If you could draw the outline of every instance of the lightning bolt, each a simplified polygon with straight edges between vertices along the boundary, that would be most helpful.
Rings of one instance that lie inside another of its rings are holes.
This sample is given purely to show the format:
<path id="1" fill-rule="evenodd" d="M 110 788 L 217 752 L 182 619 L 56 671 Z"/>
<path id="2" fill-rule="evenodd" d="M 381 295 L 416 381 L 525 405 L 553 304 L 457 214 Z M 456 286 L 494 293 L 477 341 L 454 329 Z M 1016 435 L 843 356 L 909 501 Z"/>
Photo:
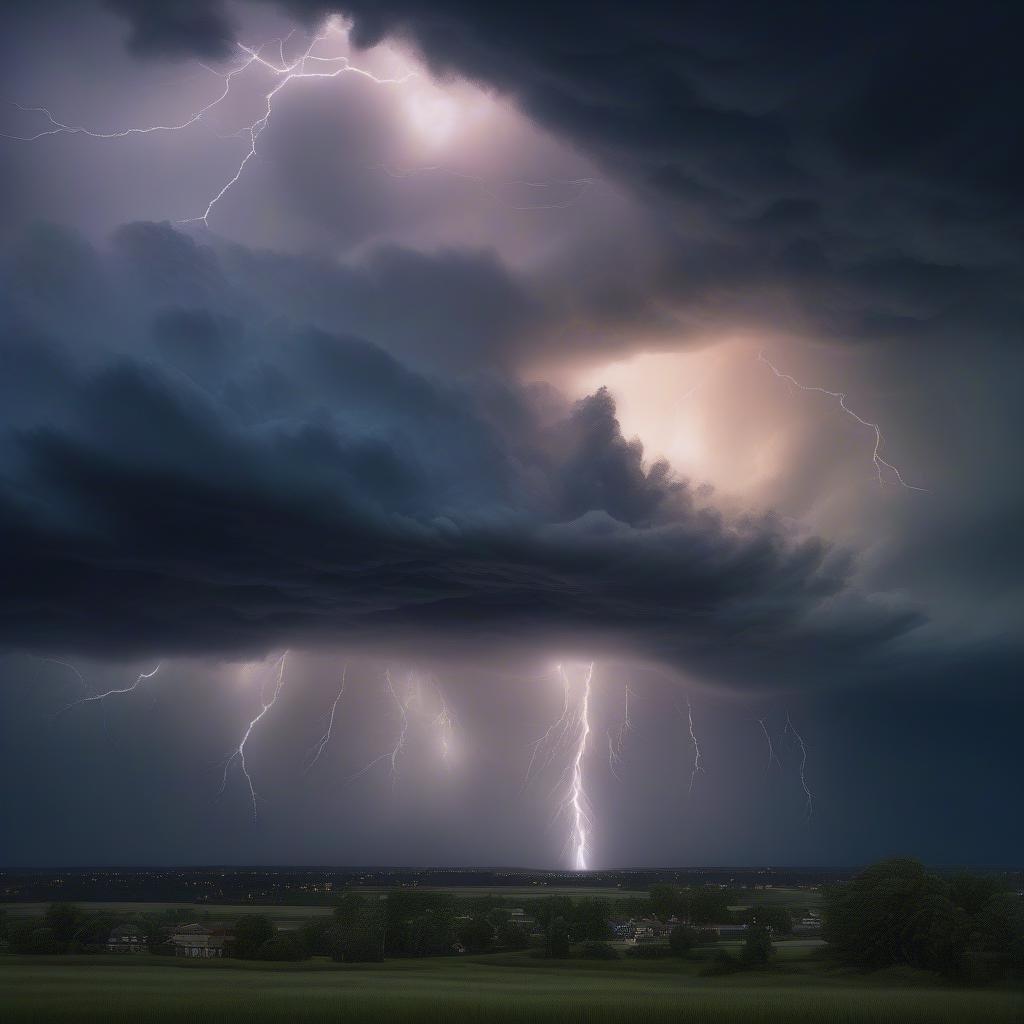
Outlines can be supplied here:
<path id="1" fill-rule="evenodd" d="M 446 767 L 451 767 L 451 749 L 455 723 L 454 715 L 450 711 L 440 687 L 435 682 L 434 687 L 440 705 L 440 709 L 435 717 L 431 720 L 431 726 L 437 730 L 439 741 L 439 748 L 442 761 Z"/>
<path id="2" fill-rule="evenodd" d="M 330 741 L 334 723 L 337 707 L 344 693 L 346 685 L 347 669 L 347 664 L 343 669 L 340 688 L 332 705 L 328 722 L 327 729 L 307 755 L 308 763 L 305 772 L 311 771 L 323 753 Z"/>
<path id="3" fill-rule="evenodd" d="M 285 40 L 274 40 L 278 45 L 278 61 L 264 57 L 263 52 L 271 43 L 253 49 L 236 41 L 240 63 L 226 72 L 219 72 L 204 65 L 205 70 L 222 79 L 222 90 L 209 102 L 180 121 L 109 131 L 98 131 L 60 121 L 46 106 L 26 107 L 16 104 L 21 110 L 43 114 L 50 126 L 34 134 L 22 136 L 0 133 L 10 139 L 29 142 L 60 134 L 82 135 L 103 140 L 122 139 L 137 135 L 186 130 L 200 121 L 227 98 L 237 77 L 252 67 L 272 75 L 277 81 L 264 95 L 263 113 L 235 134 L 242 137 L 248 136 L 249 146 L 244 152 L 233 174 L 209 200 L 200 215 L 184 219 L 182 223 L 202 222 L 206 226 L 215 207 L 239 180 L 256 154 L 259 139 L 270 124 L 275 100 L 289 84 L 298 79 L 334 79 L 351 73 L 381 85 L 401 85 L 417 75 L 414 71 L 395 77 L 380 77 L 365 69 L 352 64 L 348 56 L 322 56 L 313 52 L 331 33 L 340 30 L 337 19 L 330 18 L 301 54 L 290 61 L 285 58 Z"/>
<path id="4" fill-rule="evenodd" d="M 408 709 L 414 698 L 414 693 L 409 694 L 404 701 L 400 699 L 394 685 L 391 674 L 390 669 L 385 669 L 385 689 L 397 708 L 400 716 L 400 724 L 399 733 L 394 747 L 375 758 L 357 773 L 349 777 L 348 781 L 354 781 L 366 774 L 379 763 L 388 760 L 390 764 L 390 771 L 393 789 L 397 781 L 398 767 L 399 758 L 404 749 L 409 729 L 409 718 Z"/>
<path id="5" fill-rule="evenodd" d="M 591 663 L 586 673 L 578 717 L 579 723 L 579 734 L 572 762 L 568 803 L 571 813 L 572 829 L 570 839 L 574 852 L 574 866 L 577 871 L 588 871 L 588 834 L 591 824 L 587 811 L 588 802 L 584 785 L 583 766 L 587 743 L 591 730 L 589 715 L 589 705 L 594 664 Z"/>
<path id="6" fill-rule="evenodd" d="M 874 433 L 875 439 L 872 458 L 880 485 L 885 483 L 883 469 L 888 470 L 901 486 L 908 490 L 928 493 L 927 489 L 909 484 L 905 480 L 899 469 L 881 456 L 883 436 L 879 425 L 864 419 L 846 405 L 846 393 L 831 391 L 821 387 L 803 385 L 792 376 L 782 372 L 766 358 L 763 352 L 759 352 L 758 360 L 768 366 L 776 377 L 787 382 L 803 391 L 820 393 L 836 399 L 841 409 L 860 424 L 871 429 Z"/>
<path id="7" fill-rule="evenodd" d="M 592 730 L 590 720 L 590 701 L 594 662 L 590 664 L 585 674 L 580 700 L 573 706 L 571 681 L 568 673 L 560 663 L 556 668 L 563 689 L 563 704 L 560 714 L 543 735 L 532 746 L 532 753 L 523 786 L 524 791 L 535 773 L 539 775 L 547 769 L 562 750 L 568 748 L 569 758 L 551 792 L 552 797 L 561 792 L 555 817 L 567 816 L 569 823 L 569 834 L 566 845 L 572 849 L 572 859 L 576 870 L 588 870 L 588 836 L 590 828 L 589 807 L 584 781 L 584 763 L 588 739 Z"/>
<path id="8" fill-rule="evenodd" d="M 254 822 L 257 818 L 257 795 L 246 763 L 245 747 L 255 727 L 275 703 L 281 692 L 284 682 L 284 672 L 288 651 L 284 651 L 278 662 L 276 683 L 272 695 L 268 701 L 265 695 L 265 687 L 261 692 L 261 708 L 258 714 L 250 721 L 236 750 L 231 753 L 224 764 L 222 783 L 219 791 L 220 795 L 225 791 L 231 765 L 237 760 L 248 785 L 251 798 Z"/>
<path id="9" fill-rule="evenodd" d="M 765 719 L 761 718 L 758 722 L 764 735 L 768 749 L 768 767 L 770 770 L 773 760 L 781 769 L 782 765 L 775 753 L 772 740 L 765 723 Z"/>
<path id="10" fill-rule="evenodd" d="M 787 711 L 786 731 L 794 736 L 801 750 L 801 760 L 799 768 L 799 774 L 800 782 L 806 798 L 806 814 L 809 819 L 813 814 L 813 798 L 806 781 L 806 776 L 805 772 L 807 759 L 807 750 L 803 738 L 793 725 Z"/>
<path id="11" fill-rule="evenodd" d="M 630 698 L 632 694 L 630 684 L 626 682 L 624 690 L 624 718 L 614 733 L 610 729 L 608 733 L 609 759 L 609 768 L 612 774 L 618 781 L 622 782 L 619 772 L 623 765 L 622 751 L 626 735 L 633 730 L 630 715 Z"/>
<path id="12" fill-rule="evenodd" d="M 72 672 L 81 684 L 82 688 L 88 693 L 89 686 L 84 676 L 76 666 L 69 662 L 60 659 L 49 657 L 41 658 L 42 661 L 58 665 L 68 669 Z"/>
<path id="13" fill-rule="evenodd" d="M 533 743 L 531 756 L 524 779 L 523 790 L 529 784 L 539 753 L 543 752 L 543 763 L 538 769 L 539 773 L 550 765 L 562 743 L 568 735 L 573 723 L 573 716 L 570 711 L 570 699 L 571 687 L 569 677 L 560 663 L 557 670 L 563 689 L 563 706 L 559 716 L 539 739 Z"/>
<path id="14" fill-rule="evenodd" d="M 126 687 L 113 689 L 100 693 L 87 696 L 70 703 L 59 710 L 56 714 L 61 714 L 77 706 L 93 702 L 103 702 L 107 697 L 126 694 L 133 692 L 139 687 L 141 683 L 155 676 L 161 667 L 160 662 L 152 671 L 140 673 L 132 684 Z M 74 667 L 69 665 L 81 680 L 81 676 Z M 60 664 L 68 664 L 63 662 L 56 662 Z"/>
<path id="15" fill-rule="evenodd" d="M 702 763 L 700 747 L 695 731 L 692 713 L 692 706 L 689 697 L 687 697 L 686 707 L 689 736 L 694 749 L 694 760 L 691 772 L 688 789 L 688 793 L 692 793 L 695 780 L 698 773 L 703 773 L 704 769 Z"/>

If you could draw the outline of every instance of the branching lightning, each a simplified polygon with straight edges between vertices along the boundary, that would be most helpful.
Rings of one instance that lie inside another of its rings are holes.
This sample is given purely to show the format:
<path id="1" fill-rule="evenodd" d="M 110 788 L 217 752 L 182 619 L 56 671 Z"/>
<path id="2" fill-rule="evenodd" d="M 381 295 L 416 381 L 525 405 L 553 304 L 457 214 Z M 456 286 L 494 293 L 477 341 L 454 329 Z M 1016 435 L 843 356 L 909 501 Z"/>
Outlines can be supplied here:
<path id="1" fill-rule="evenodd" d="M 348 781 L 353 781 L 363 776 L 379 763 L 386 760 L 390 761 L 390 771 L 393 788 L 397 780 L 399 758 L 404 749 L 409 729 L 409 706 L 415 697 L 415 693 L 409 693 L 404 700 L 399 697 L 393 682 L 390 669 L 386 669 L 384 674 L 385 684 L 385 689 L 399 711 L 400 725 L 397 739 L 393 747 L 372 760 L 358 772 L 349 777 Z"/>
<path id="2" fill-rule="evenodd" d="M 320 758 L 330 741 L 338 705 L 345 691 L 347 672 L 347 664 L 343 669 L 341 685 L 332 705 L 326 730 L 307 755 L 307 765 L 304 772 L 309 773 Z"/>
<path id="3" fill-rule="evenodd" d="M 588 870 L 588 841 L 591 828 L 590 807 L 586 792 L 584 772 L 586 750 L 591 731 L 590 702 L 594 663 L 590 663 L 584 675 L 581 696 L 575 704 L 572 699 L 572 687 L 569 675 L 563 665 L 557 665 L 557 672 L 563 688 L 563 706 L 558 717 L 540 738 L 532 746 L 532 752 L 524 783 L 524 790 L 534 775 L 544 772 L 564 749 L 568 751 L 568 760 L 552 791 L 552 796 L 559 792 L 557 816 L 565 815 L 569 822 L 569 834 L 566 846 L 572 850 L 572 861 L 576 870 Z"/>
<path id="4" fill-rule="evenodd" d="M 806 800 L 806 814 L 809 819 L 813 814 L 813 798 L 806 781 L 807 748 L 801 735 L 792 724 L 789 714 L 787 712 L 786 732 L 791 733 L 795 739 L 801 751 L 801 760 L 799 768 L 799 778 Z"/>
<path id="5" fill-rule="evenodd" d="M 758 723 L 764 735 L 768 749 L 768 762 L 767 767 L 770 769 L 773 762 L 781 768 L 781 762 L 775 753 L 772 739 L 765 723 L 765 719 L 758 719 Z"/>
<path id="6" fill-rule="evenodd" d="M 399 731 L 393 747 L 377 756 L 357 772 L 349 777 L 347 781 L 353 781 L 363 776 L 378 764 L 387 761 L 390 765 L 390 774 L 393 788 L 397 782 L 399 762 L 406 746 L 413 720 L 410 713 L 414 708 L 417 731 L 426 728 L 434 730 L 437 738 L 437 748 L 441 761 L 446 767 L 450 767 L 453 750 L 453 742 L 456 720 L 439 685 L 431 680 L 436 699 L 436 712 L 427 711 L 428 703 L 424 700 L 423 679 L 414 673 L 408 674 L 404 696 L 400 696 L 393 680 L 391 670 L 387 669 L 384 676 L 385 691 L 399 712 Z"/>
<path id="7" fill-rule="evenodd" d="M 692 793 L 695 780 L 698 773 L 704 773 L 699 743 L 695 732 L 692 711 L 692 705 L 688 696 L 686 705 L 687 711 L 687 720 L 690 739 L 694 749 L 694 759 L 688 788 L 688 792 Z"/>
<path id="8" fill-rule="evenodd" d="M 60 659 L 49 657 L 41 658 L 42 661 L 58 665 L 69 669 L 75 676 L 84 690 L 88 693 L 89 686 L 85 678 L 79 669 L 71 663 Z"/>
<path id="9" fill-rule="evenodd" d="M 221 795 L 226 789 L 230 767 L 237 760 L 248 785 L 251 798 L 254 822 L 257 817 L 257 795 L 246 763 L 245 748 L 254 728 L 276 702 L 284 684 L 284 673 L 287 656 L 289 652 L 285 650 L 278 662 L 276 682 L 270 699 L 266 699 L 265 688 L 261 691 L 261 708 L 258 714 L 250 721 L 238 746 L 228 757 L 224 764 L 222 783 L 219 791 Z"/>
<path id="10" fill-rule="evenodd" d="M 237 135 L 248 138 L 249 144 L 233 174 L 209 200 L 200 215 L 183 219 L 183 223 L 208 222 L 215 207 L 241 178 L 248 164 L 256 156 L 258 141 L 270 123 L 276 97 L 292 82 L 299 79 L 333 79 L 348 74 L 358 75 L 379 85 L 401 85 L 417 75 L 413 70 L 397 77 L 380 77 L 365 69 L 352 64 L 348 56 L 333 57 L 317 55 L 313 52 L 338 26 L 336 19 L 328 19 L 323 31 L 313 37 L 307 48 L 296 58 L 288 61 L 285 56 L 285 40 L 278 40 L 278 60 L 268 59 L 262 53 L 270 44 L 254 48 L 235 42 L 240 54 L 240 63 L 226 72 L 205 68 L 212 74 L 222 79 L 223 85 L 219 94 L 206 104 L 183 119 L 175 122 L 109 131 L 98 131 L 61 121 L 45 106 L 26 107 L 18 105 L 23 111 L 41 113 L 46 117 L 49 127 L 34 134 L 21 136 L 7 134 L 3 137 L 21 141 L 32 141 L 60 134 L 79 134 L 102 140 L 120 139 L 160 132 L 182 131 L 196 124 L 228 98 L 235 78 L 253 66 L 273 75 L 277 82 L 264 95 L 265 104 L 261 115 L 240 130 Z"/>
<path id="11" fill-rule="evenodd" d="M 538 769 L 539 773 L 550 765 L 562 743 L 570 732 L 574 717 L 570 710 L 571 687 L 569 678 L 562 665 L 558 664 L 557 671 L 563 687 L 563 706 L 559 716 L 539 739 L 532 744 L 531 756 L 524 779 L 523 788 L 525 789 L 530 782 L 539 753 L 543 759 Z"/>
<path id="12" fill-rule="evenodd" d="M 110 130 L 98 130 L 60 120 L 48 107 L 14 104 L 20 111 L 43 115 L 47 126 L 33 133 L 21 135 L 0 132 L 0 137 L 23 142 L 32 142 L 58 135 L 81 135 L 100 140 L 116 140 L 159 133 L 184 131 L 196 125 L 228 99 L 236 79 L 251 68 L 273 76 L 274 84 L 263 96 L 263 108 L 259 116 L 230 135 L 236 138 L 245 138 L 249 141 L 233 173 L 209 199 L 200 215 L 184 218 L 181 223 L 208 223 L 215 207 L 240 180 L 252 160 L 256 157 L 259 140 L 270 124 L 276 99 L 291 82 L 302 79 L 334 79 L 347 74 L 357 75 L 381 86 L 401 85 L 418 76 L 416 70 L 392 77 L 379 76 L 364 68 L 352 64 L 348 56 L 325 56 L 314 52 L 340 25 L 332 17 L 298 57 L 286 58 L 285 47 L 292 34 L 254 48 L 237 41 L 238 60 L 227 70 L 222 72 L 201 63 L 203 69 L 222 81 L 220 91 L 205 104 L 181 119 L 169 122 Z M 493 180 L 437 164 L 400 169 L 380 164 L 371 166 L 397 180 L 425 174 L 442 174 L 474 185 L 482 195 L 509 209 L 519 211 L 564 209 L 579 203 L 600 180 L 595 177 Z M 514 189 L 545 196 L 556 190 L 569 191 L 566 197 L 552 201 L 511 202 L 506 193 Z M 276 57 L 263 56 L 276 44 Z"/>
<path id="13" fill-rule="evenodd" d="M 455 726 L 455 719 L 447 704 L 443 692 L 435 682 L 434 686 L 439 704 L 439 710 L 431 721 L 432 727 L 436 729 L 438 736 L 440 757 L 446 767 L 451 767 L 452 742 Z"/>
<path id="14" fill-rule="evenodd" d="M 803 391 L 820 393 L 836 399 L 841 409 L 860 424 L 873 430 L 875 437 L 872 460 L 875 467 L 879 484 L 884 484 L 885 480 L 883 469 L 888 470 L 900 485 L 909 490 L 927 493 L 927 489 L 909 484 L 905 480 L 899 469 L 881 456 L 883 438 L 879 424 L 864 419 L 846 405 L 846 393 L 830 391 L 821 387 L 804 385 L 788 374 L 782 372 L 766 358 L 763 352 L 759 352 L 758 357 L 759 361 L 767 365 L 776 377 Z"/>
<path id="15" fill-rule="evenodd" d="M 140 673 L 132 684 L 126 687 L 112 689 L 104 692 L 83 697 L 61 708 L 57 713 L 60 714 L 74 707 L 91 702 L 103 702 L 106 698 L 133 692 L 145 681 L 155 676 L 161 667 L 160 662 L 152 671 Z M 82 678 L 75 668 L 69 665 L 78 676 Z M 56 662 L 60 664 L 68 664 L 63 662 Z"/>
<path id="16" fill-rule="evenodd" d="M 632 731 L 632 724 L 630 716 L 630 698 L 632 694 L 630 684 L 626 682 L 624 692 L 624 716 L 618 727 L 614 732 L 609 730 L 607 735 L 609 751 L 609 768 L 613 776 L 620 782 L 622 781 L 619 772 L 623 765 L 623 748 L 626 736 Z"/>
<path id="17" fill-rule="evenodd" d="M 588 870 L 588 835 L 591 824 L 588 812 L 588 802 L 584 785 L 583 766 L 587 743 L 591 730 L 589 715 L 589 705 L 594 663 L 590 663 L 584 680 L 583 691 L 578 717 L 579 723 L 579 735 L 574 756 L 572 761 L 568 803 L 571 813 L 572 828 L 570 841 L 574 850 L 574 865 L 576 870 L 583 871 Z"/>

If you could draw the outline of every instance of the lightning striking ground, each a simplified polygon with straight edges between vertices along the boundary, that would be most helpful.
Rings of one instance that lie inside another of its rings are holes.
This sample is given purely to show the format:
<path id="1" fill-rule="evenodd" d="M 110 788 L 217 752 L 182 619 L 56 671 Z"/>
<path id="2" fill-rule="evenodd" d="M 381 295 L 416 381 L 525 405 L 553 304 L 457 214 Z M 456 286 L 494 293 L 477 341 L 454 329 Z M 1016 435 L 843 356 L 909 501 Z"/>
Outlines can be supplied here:
<path id="1" fill-rule="evenodd" d="M 695 780 L 698 773 L 704 773 L 704 771 L 699 743 L 695 732 L 692 711 L 692 706 L 689 697 L 687 697 L 686 708 L 687 706 L 687 720 L 690 739 L 694 749 L 694 760 L 691 772 L 688 789 L 688 793 L 692 793 Z"/>
<path id="2" fill-rule="evenodd" d="M 799 768 L 799 779 L 806 798 L 806 814 L 808 818 L 813 817 L 813 797 L 806 781 L 807 748 L 802 737 L 792 723 L 789 715 L 787 712 L 786 731 L 792 733 L 801 750 L 801 760 Z"/>
<path id="3" fill-rule="evenodd" d="M 765 723 L 765 719 L 761 718 L 758 722 L 764 735 L 768 749 L 768 762 L 767 767 L 770 769 L 773 762 L 777 764 L 781 769 L 781 762 L 775 753 L 772 739 Z"/>
<path id="4" fill-rule="evenodd" d="M 347 664 L 343 669 L 340 688 L 332 705 L 326 730 L 311 750 L 307 757 L 307 765 L 304 773 L 311 771 L 323 753 L 330 741 L 338 705 L 345 691 L 347 672 Z"/>
<path id="5" fill-rule="evenodd" d="M 781 371 L 765 357 L 764 352 L 759 352 L 758 360 L 768 366 L 776 377 L 787 382 L 803 391 L 820 393 L 836 399 L 841 409 L 860 424 L 874 431 L 875 439 L 872 458 L 876 471 L 879 484 L 885 484 L 883 469 L 887 469 L 901 486 L 908 490 L 928 493 L 927 489 L 907 483 L 899 469 L 881 456 L 883 437 L 879 424 L 864 419 L 846 405 L 846 393 L 831 391 L 821 387 L 803 385 L 792 376 Z"/>
<path id="6" fill-rule="evenodd" d="M 81 705 L 94 702 L 102 702 L 108 697 L 127 694 L 133 692 L 145 681 L 155 676 L 161 667 L 160 662 L 152 671 L 140 673 L 132 684 L 126 687 L 112 689 L 104 692 L 83 697 L 66 705 L 56 713 L 59 714 Z"/>
<path id="7" fill-rule="evenodd" d="M 261 692 L 261 710 L 249 723 L 236 750 L 231 753 L 224 764 L 222 783 L 219 791 L 222 795 L 226 788 L 230 767 L 237 760 L 248 785 L 251 798 L 254 822 L 257 818 L 257 795 L 246 763 L 245 748 L 254 728 L 276 702 L 284 684 L 284 672 L 288 651 L 285 651 L 279 660 L 277 668 L 277 679 L 271 698 L 267 701 L 264 688 Z"/>
<path id="8" fill-rule="evenodd" d="M 585 757 L 592 728 L 590 718 L 590 702 L 594 663 L 590 663 L 586 671 L 579 701 L 572 700 L 572 684 L 568 673 L 561 663 L 556 668 L 563 690 L 563 705 L 559 715 L 532 747 L 531 757 L 523 785 L 524 791 L 534 776 L 543 773 L 563 751 L 567 751 L 568 759 L 551 792 L 552 798 L 558 793 L 556 818 L 566 815 L 569 823 L 569 833 L 566 845 L 572 852 L 572 863 L 577 870 L 587 870 L 589 857 L 590 807 L 585 784 Z"/>
<path id="9" fill-rule="evenodd" d="M 591 730 L 589 715 L 589 705 L 594 664 L 591 663 L 586 673 L 578 717 L 579 721 L 579 735 L 572 763 L 568 799 L 568 806 L 571 812 L 571 832 L 570 841 L 574 851 L 574 865 L 576 870 L 583 871 L 588 870 L 588 836 L 591 825 L 588 809 L 588 803 L 584 783 L 584 759 L 588 740 Z"/>

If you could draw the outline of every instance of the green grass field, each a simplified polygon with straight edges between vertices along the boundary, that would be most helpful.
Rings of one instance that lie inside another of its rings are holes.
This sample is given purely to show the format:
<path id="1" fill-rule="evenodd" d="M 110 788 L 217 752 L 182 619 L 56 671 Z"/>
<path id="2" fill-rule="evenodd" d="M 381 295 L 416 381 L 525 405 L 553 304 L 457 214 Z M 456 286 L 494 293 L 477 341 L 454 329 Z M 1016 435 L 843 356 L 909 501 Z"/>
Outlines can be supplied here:
<path id="1" fill-rule="evenodd" d="M 163 902 L 92 901 L 72 901 L 84 909 L 130 914 L 149 913 L 172 909 L 188 908 L 217 919 L 231 919 L 244 912 L 259 912 L 279 921 L 295 921 L 333 912 L 331 906 L 244 903 L 240 904 L 219 904 Z M 591 896 L 610 899 L 645 898 L 647 893 L 610 888 L 587 890 L 550 887 L 463 887 L 443 888 L 417 887 L 416 891 L 441 892 L 464 896 L 494 895 L 510 900 L 530 900 L 552 895 Z M 821 891 L 777 888 L 743 893 L 732 909 L 744 909 L 756 904 L 772 904 L 798 908 L 816 908 L 822 903 Z M 46 902 L 0 903 L 0 909 L 12 916 L 42 916 L 50 904 Z M 387 888 L 365 887 L 358 890 L 366 894 L 387 894 Z"/>
<path id="2" fill-rule="evenodd" d="M 22 958 L 0 957 L 0 1019 L 9 1023 L 63 1021 L 109 1022 L 274 1021 L 437 1022 L 542 1022 L 719 1024 L 1019 1024 L 1024 1018 L 1024 996 L 1019 991 L 950 989 L 918 976 L 860 978 L 836 975 L 810 964 L 722 978 L 699 978 L 696 964 L 619 962 L 605 963 L 535 961 L 523 955 L 391 962 L 379 965 L 337 966 L 325 962 L 275 967 L 260 964 L 157 962 L 152 958 Z"/>
<path id="3" fill-rule="evenodd" d="M 333 914 L 331 906 L 303 906 L 240 904 L 224 905 L 159 902 L 76 901 L 75 905 L 86 911 L 106 911 L 118 914 L 142 914 L 184 909 L 194 911 L 197 916 L 206 915 L 213 919 L 224 919 L 233 920 L 245 913 L 258 913 L 266 915 L 279 923 L 283 921 L 302 921 L 316 916 Z M 35 903 L 12 903 L 0 904 L 0 910 L 5 910 L 10 917 L 42 916 L 50 905 L 47 901 Z"/>

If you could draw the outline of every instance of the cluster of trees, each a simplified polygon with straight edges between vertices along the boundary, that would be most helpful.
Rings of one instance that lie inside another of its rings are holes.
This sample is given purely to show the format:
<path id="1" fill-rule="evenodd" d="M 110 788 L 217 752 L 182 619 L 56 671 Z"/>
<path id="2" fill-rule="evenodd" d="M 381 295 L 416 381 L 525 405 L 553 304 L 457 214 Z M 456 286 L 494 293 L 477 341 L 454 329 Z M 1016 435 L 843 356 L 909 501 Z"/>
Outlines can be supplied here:
<path id="1" fill-rule="evenodd" d="M 183 908 L 129 916 L 105 911 L 90 911 L 71 904 L 53 902 L 42 917 L 9 917 L 0 911 L 0 941 L 6 942 L 9 952 L 18 954 L 45 955 L 105 952 L 111 931 L 121 924 L 131 924 L 137 927 L 151 951 L 158 951 L 167 942 L 174 925 L 183 921 L 196 919 L 195 911 Z"/>
<path id="2" fill-rule="evenodd" d="M 672 916 L 696 925 L 732 922 L 732 915 L 728 907 L 737 901 L 737 893 L 733 890 L 716 887 L 692 889 L 684 889 L 668 884 L 659 884 L 650 888 L 649 911 L 660 920 L 668 921 Z"/>
<path id="3" fill-rule="evenodd" d="M 902 964 L 936 971 L 948 977 L 966 980 L 987 980 L 1010 968 L 1024 968 L 1024 901 L 994 878 L 966 874 L 944 877 L 928 872 L 920 862 L 908 859 L 893 859 L 871 866 L 850 883 L 830 890 L 826 902 L 823 933 L 835 955 L 851 965 L 867 971 Z"/>
<path id="4" fill-rule="evenodd" d="M 313 955 L 329 956 L 337 962 L 368 962 L 390 957 L 419 957 L 449 954 L 459 949 L 474 953 L 498 949 L 523 949 L 531 942 L 526 930 L 514 920 L 500 900 L 488 898 L 462 898 L 450 894 L 409 890 L 393 890 L 385 898 L 356 892 L 345 893 L 338 902 L 332 917 L 318 917 L 306 923 L 301 930 L 286 933 L 275 932 L 272 922 L 263 915 L 249 915 L 237 924 L 231 954 L 242 958 L 299 959 Z M 598 926 L 593 907 L 570 911 L 571 927 L 566 926 L 566 947 L 572 936 L 598 934 L 602 938 L 608 933 L 607 912 Z M 548 906 L 546 901 L 538 914 L 557 934 L 561 929 L 559 913 L 567 912 L 562 904 Z"/>

